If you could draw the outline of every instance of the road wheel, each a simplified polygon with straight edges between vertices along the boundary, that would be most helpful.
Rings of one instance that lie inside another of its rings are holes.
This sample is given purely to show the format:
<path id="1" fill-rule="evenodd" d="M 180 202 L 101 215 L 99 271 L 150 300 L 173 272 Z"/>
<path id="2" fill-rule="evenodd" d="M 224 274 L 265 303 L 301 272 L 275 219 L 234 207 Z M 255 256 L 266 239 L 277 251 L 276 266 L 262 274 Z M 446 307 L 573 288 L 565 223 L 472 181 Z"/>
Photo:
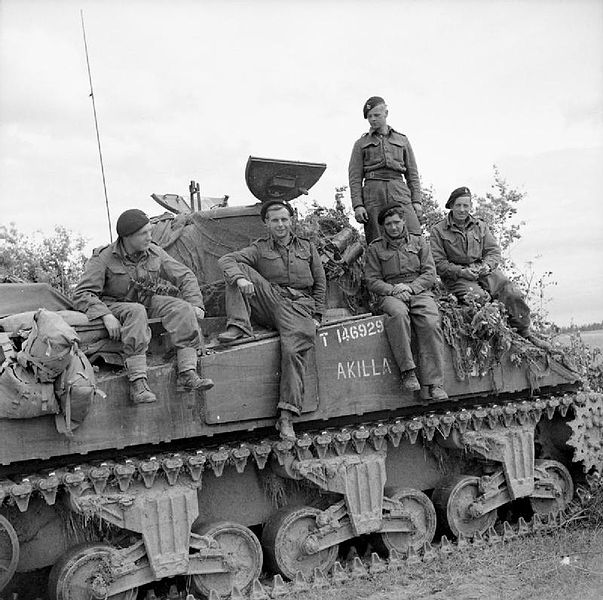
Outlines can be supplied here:
<path id="1" fill-rule="evenodd" d="M 0 514 L 0 591 L 2 591 L 11 580 L 16 570 L 19 559 L 19 541 L 15 530 L 9 521 Z"/>
<path id="2" fill-rule="evenodd" d="M 301 572 L 306 577 L 310 577 L 316 567 L 325 573 L 330 569 L 336 560 L 339 546 L 335 545 L 315 553 L 307 553 L 304 546 L 305 539 L 317 529 L 316 517 L 322 512 L 314 507 L 301 507 L 286 507 L 273 514 L 264 526 L 262 537 L 262 544 L 265 550 L 267 562 L 271 569 L 289 579 L 294 579 L 297 572 Z"/>
<path id="3" fill-rule="evenodd" d="M 547 478 L 552 479 L 554 484 L 557 495 L 555 498 L 530 498 L 531 506 L 535 513 L 546 514 L 563 510 L 572 500 L 574 493 L 574 485 L 571 475 L 566 467 L 560 462 L 553 460 L 535 460 L 535 470 L 545 474 Z"/>
<path id="4" fill-rule="evenodd" d="M 439 517 L 446 523 L 451 533 L 458 538 L 461 533 L 467 537 L 485 533 L 496 522 L 497 514 L 496 509 L 477 517 L 470 509 L 471 505 L 480 497 L 479 485 L 480 477 L 462 475 L 453 479 L 446 485 L 435 490 L 433 496 L 433 502 Z"/>
<path id="5" fill-rule="evenodd" d="M 48 587 L 48 595 L 51 600 L 98 600 L 106 598 L 110 600 L 135 600 L 139 588 L 133 588 L 127 591 L 107 597 L 102 591 L 103 584 L 110 582 L 110 560 L 112 549 L 110 545 L 97 542 L 77 544 L 64 553 L 50 571 Z"/>
<path id="6" fill-rule="evenodd" d="M 435 534 L 437 520 L 435 508 L 427 495 L 418 490 L 410 488 L 397 488 L 387 493 L 388 498 L 400 502 L 405 512 L 409 514 L 412 522 L 416 529 L 414 532 L 390 532 L 378 533 L 375 537 L 376 546 L 380 550 L 406 552 L 412 546 L 416 551 L 426 542 L 431 542 Z"/>
<path id="7" fill-rule="evenodd" d="M 213 523 L 193 525 L 192 532 L 196 534 L 213 538 L 218 544 L 221 550 L 226 553 L 229 564 L 234 565 L 233 572 L 201 575 L 192 575 L 190 579 L 193 591 L 208 597 L 213 589 L 221 598 L 230 597 L 233 585 L 237 586 L 241 592 L 245 593 L 252 584 L 254 579 L 259 577 L 262 567 L 263 558 L 261 546 L 257 538 L 250 529 L 240 524 L 229 522 L 217 522 Z"/>

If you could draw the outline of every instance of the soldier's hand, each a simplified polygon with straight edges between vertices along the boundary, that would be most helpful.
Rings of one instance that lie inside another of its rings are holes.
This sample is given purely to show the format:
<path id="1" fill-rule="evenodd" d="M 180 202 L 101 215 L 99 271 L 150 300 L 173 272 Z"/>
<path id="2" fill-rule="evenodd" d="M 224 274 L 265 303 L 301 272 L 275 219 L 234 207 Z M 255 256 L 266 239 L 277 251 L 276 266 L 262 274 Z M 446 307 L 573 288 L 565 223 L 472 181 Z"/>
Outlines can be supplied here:
<path id="1" fill-rule="evenodd" d="M 203 319 L 205 315 L 205 313 L 204 309 L 195 306 L 194 309 L 197 320 L 199 321 Z"/>
<path id="2" fill-rule="evenodd" d="M 107 314 L 102 317 L 103 323 L 109 335 L 110 339 L 115 340 L 120 340 L 121 326 L 119 320 L 112 314 Z"/>
<path id="3" fill-rule="evenodd" d="M 413 203 L 412 205 L 418 220 L 421 224 L 425 223 L 425 216 L 423 208 L 421 204 L 419 203 Z"/>
<path id="4" fill-rule="evenodd" d="M 404 302 L 408 302 L 410 298 L 411 294 L 410 291 L 399 291 L 401 292 L 393 293 L 394 297 Z"/>
<path id="5" fill-rule="evenodd" d="M 363 224 L 368 222 L 369 218 L 368 213 L 364 207 L 360 206 L 354 209 L 354 215 L 357 222 Z"/>
<path id="6" fill-rule="evenodd" d="M 462 268 L 459 274 L 459 277 L 465 279 L 473 281 L 477 280 L 477 275 L 472 269 L 465 267 L 466 268 Z"/>
<path id="7" fill-rule="evenodd" d="M 399 284 L 395 284 L 392 291 L 392 295 L 397 295 L 404 292 L 409 294 L 408 295 L 412 294 L 412 289 L 408 284 L 402 283 L 397 283 Z"/>
<path id="8" fill-rule="evenodd" d="M 251 296 L 255 293 L 254 284 L 248 280 L 244 278 L 239 278 L 236 283 L 239 288 L 243 294 Z"/>

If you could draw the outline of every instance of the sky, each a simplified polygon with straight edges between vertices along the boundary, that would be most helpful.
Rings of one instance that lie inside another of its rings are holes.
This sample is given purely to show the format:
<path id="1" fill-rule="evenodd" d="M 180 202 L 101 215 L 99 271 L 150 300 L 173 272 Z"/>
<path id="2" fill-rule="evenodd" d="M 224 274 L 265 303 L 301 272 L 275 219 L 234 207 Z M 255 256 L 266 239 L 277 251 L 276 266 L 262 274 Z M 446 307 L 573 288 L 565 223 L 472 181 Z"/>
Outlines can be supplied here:
<path id="1" fill-rule="evenodd" d="M 530 264 L 537 274 L 552 271 L 556 285 L 548 288 L 550 318 L 561 325 L 603 321 L 603 0 L 412 0 L 357 2 L 347 0 L 159 1 L 0 0 L 0 224 L 14 222 L 21 231 L 50 233 L 59 224 L 87 237 L 90 248 L 107 242 L 109 235 L 79 11 L 84 14 L 112 223 L 125 208 L 138 207 L 153 215 L 164 212 L 149 196 L 173 192 L 187 197 L 189 180 L 200 182 L 202 196 L 230 196 L 230 205 L 252 204 L 256 201 L 246 187 L 243 173 L 249 156 L 327 163 L 325 175 L 296 206 L 313 201 L 332 206 L 335 187 L 347 185 L 347 166 L 353 142 L 368 128 L 361 109 L 368 96 L 379 95 L 387 99 L 390 125 L 410 138 L 424 186 L 432 186 L 442 207 L 452 189 L 464 185 L 480 196 L 492 190 L 494 164 L 511 186 L 526 194 L 519 206 L 518 220 L 524 221 L 521 240 L 511 249 L 511 258 L 522 268 Z"/>

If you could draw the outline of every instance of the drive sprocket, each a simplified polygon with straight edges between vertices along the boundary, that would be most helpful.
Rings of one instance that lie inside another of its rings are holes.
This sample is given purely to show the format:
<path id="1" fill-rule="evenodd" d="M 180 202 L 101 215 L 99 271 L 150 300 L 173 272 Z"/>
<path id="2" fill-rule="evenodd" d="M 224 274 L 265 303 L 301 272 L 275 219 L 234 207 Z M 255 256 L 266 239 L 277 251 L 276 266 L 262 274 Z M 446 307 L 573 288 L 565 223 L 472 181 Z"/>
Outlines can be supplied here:
<path id="1" fill-rule="evenodd" d="M 578 392 L 574 409 L 575 418 L 568 423 L 572 430 L 572 434 L 568 442 L 574 449 L 574 461 L 582 461 L 586 472 L 596 469 L 599 473 L 603 471 L 603 394 L 590 391 Z"/>

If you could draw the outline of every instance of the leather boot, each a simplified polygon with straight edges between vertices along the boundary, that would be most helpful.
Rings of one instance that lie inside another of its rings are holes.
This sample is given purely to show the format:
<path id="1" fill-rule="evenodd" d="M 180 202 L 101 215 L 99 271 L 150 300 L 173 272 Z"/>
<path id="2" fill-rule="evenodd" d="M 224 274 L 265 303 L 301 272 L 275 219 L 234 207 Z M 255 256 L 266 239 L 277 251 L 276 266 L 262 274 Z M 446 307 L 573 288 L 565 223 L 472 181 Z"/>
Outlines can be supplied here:
<path id="1" fill-rule="evenodd" d="M 420 391 L 421 387 L 414 371 L 412 369 L 402 373 L 401 378 L 401 386 L 403 391 L 407 392 L 411 392 Z"/>
<path id="2" fill-rule="evenodd" d="M 147 378 L 140 378 L 130 382 L 129 387 L 129 392 L 131 401 L 136 404 L 147 403 L 151 403 L 156 401 L 156 395 L 149 389 Z"/>
<path id="3" fill-rule="evenodd" d="M 292 414 L 288 411 L 282 410 L 278 419 L 275 425 L 275 427 L 280 434 L 281 439 L 293 441 L 297 439 L 292 425 Z"/>
<path id="4" fill-rule="evenodd" d="M 218 341 L 225 344 L 233 342 L 237 340 L 248 336 L 243 330 L 236 326 L 232 325 L 227 327 L 225 332 L 218 334 Z"/>
<path id="5" fill-rule="evenodd" d="M 136 404 L 147 403 L 151 403 L 156 401 L 156 395 L 149 389 L 147 378 L 147 372 L 146 355 L 142 354 L 125 358 L 125 363 L 129 385 L 129 393 L 131 401 Z"/>
<path id="6" fill-rule="evenodd" d="M 210 389 L 214 386 L 213 380 L 206 378 L 201 378 L 197 372 L 197 352 L 195 348 L 183 348 L 177 350 L 177 361 L 179 374 L 177 380 L 177 391 L 189 391 L 200 390 L 202 391 Z"/>

